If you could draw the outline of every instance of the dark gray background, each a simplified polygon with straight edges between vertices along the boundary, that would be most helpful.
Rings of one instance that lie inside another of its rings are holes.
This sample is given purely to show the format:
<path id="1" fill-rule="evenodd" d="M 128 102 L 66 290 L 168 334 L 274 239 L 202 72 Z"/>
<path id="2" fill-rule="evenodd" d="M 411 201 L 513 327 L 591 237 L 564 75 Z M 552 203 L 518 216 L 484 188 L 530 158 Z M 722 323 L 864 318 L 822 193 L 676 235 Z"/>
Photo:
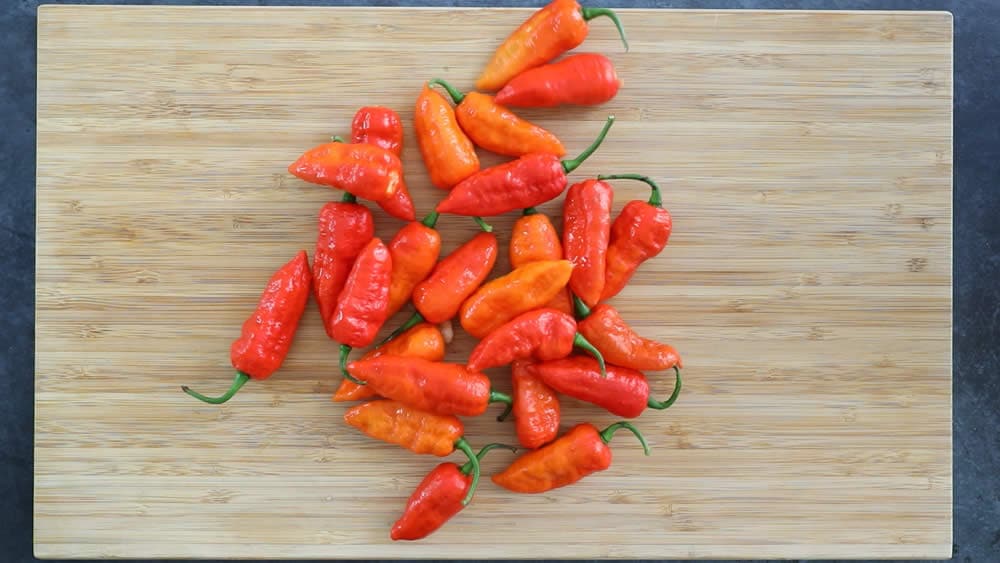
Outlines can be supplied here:
<path id="1" fill-rule="evenodd" d="M 1000 0 L 802 0 L 619 0 L 596 2 L 589 4 L 624 7 L 695 8 L 946 10 L 953 13 L 955 28 L 954 338 L 954 560 L 966 562 L 1000 562 L 1000 373 L 997 345 L 1000 341 L 1000 314 L 998 278 L 1000 271 Z M 4 320 L 3 353 L 0 357 L 0 500 L 5 508 L 0 515 L 0 559 L 19 563 L 32 560 L 32 479 L 34 276 L 35 62 L 37 0 L 0 0 L 0 125 L 0 244 L 4 258 L 0 268 L 0 314 Z M 158 2 L 72 2 L 76 3 L 249 4 L 339 5 L 540 6 L 544 1 L 354 0 L 343 1 L 226 0 L 211 2 L 165 0 Z"/>

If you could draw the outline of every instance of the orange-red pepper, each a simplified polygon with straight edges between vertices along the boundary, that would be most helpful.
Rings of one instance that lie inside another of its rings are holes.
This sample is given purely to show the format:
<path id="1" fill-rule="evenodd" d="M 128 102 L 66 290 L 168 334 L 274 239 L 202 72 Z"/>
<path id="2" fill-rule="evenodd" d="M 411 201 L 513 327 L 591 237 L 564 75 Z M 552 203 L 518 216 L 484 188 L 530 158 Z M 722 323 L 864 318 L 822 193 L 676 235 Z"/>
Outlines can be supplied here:
<path id="1" fill-rule="evenodd" d="M 541 127 L 522 119 L 506 108 L 494 102 L 492 96 L 477 92 L 462 93 L 442 79 L 433 79 L 429 83 L 440 85 L 448 92 L 456 106 L 455 111 L 459 125 L 475 145 L 498 154 L 515 157 L 533 153 L 549 153 L 562 157 L 566 152 L 564 146 L 555 135 Z"/>
<path id="2" fill-rule="evenodd" d="M 559 235 L 548 216 L 537 212 L 534 208 L 526 208 L 522 216 L 514 224 L 509 245 L 509 260 L 512 268 L 516 268 L 531 262 L 546 260 L 558 260 L 563 258 L 562 244 Z M 568 288 L 558 293 L 546 306 L 556 309 L 567 314 L 573 314 L 573 307 Z"/>
<path id="3" fill-rule="evenodd" d="M 587 106 L 602 104 L 614 98 L 621 85 L 613 64 L 606 56 L 595 53 L 582 53 L 569 56 L 556 62 L 530 69 L 516 76 L 495 95 L 495 102 L 504 106 L 525 107 L 553 107 L 565 104 Z"/>
<path id="4" fill-rule="evenodd" d="M 479 170 L 480 164 L 473 144 L 459 126 L 454 110 L 445 98 L 425 84 L 416 102 L 414 126 L 423 160 L 433 185 L 441 189 L 449 189 Z"/>
<path id="5" fill-rule="evenodd" d="M 561 418 L 561 412 L 558 394 L 530 372 L 530 363 L 523 360 L 516 360 L 511 367 L 513 394 L 512 411 L 514 415 L 515 430 L 520 444 L 528 449 L 536 449 L 552 441 L 557 437 Z"/>
<path id="6" fill-rule="evenodd" d="M 600 364 L 604 361 L 599 351 L 582 335 L 577 332 L 577 323 L 571 316 L 550 308 L 533 309 L 519 315 L 492 331 L 479 342 L 470 354 L 467 366 L 470 370 L 478 371 L 511 363 L 516 360 L 529 359 L 537 361 L 547 361 L 567 357 L 573 350 L 574 346 L 586 350 L 596 358 Z"/>
<path id="7" fill-rule="evenodd" d="M 497 237 L 491 233 L 481 232 L 440 261 L 428 277 L 416 285 L 412 293 L 412 300 L 415 307 L 424 320 L 437 324 L 448 320 L 455 316 L 465 299 L 479 287 L 490 273 L 496 261 L 498 250 Z"/>
<path id="8" fill-rule="evenodd" d="M 403 183 L 402 163 L 396 155 L 379 146 L 367 144 L 346 143 L 335 141 L 317 146 L 307 151 L 288 167 L 288 171 L 297 177 L 308 182 L 324 185 L 345 191 L 358 197 L 376 202 L 382 202 L 392 197 Z"/>
<path id="9" fill-rule="evenodd" d="M 572 264 L 566 260 L 548 260 L 529 263 L 515 269 L 510 272 L 483 285 L 462 304 L 460 311 L 460 321 L 463 328 L 471 335 L 477 338 L 482 338 L 500 326 L 521 314 L 543 306 L 565 288 L 573 269 Z"/>
<path id="10" fill-rule="evenodd" d="M 196 392 L 185 386 L 180 387 L 184 392 L 206 403 L 215 404 L 224 403 L 233 397 L 249 379 L 265 380 L 280 368 L 290 348 L 309 297 L 311 282 L 308 259 L 306 251 L 300 251 L 295 257 L 280 268 L 271 276 L 259 300 L 255 311 L 243 323 L 240 337 L 233 342 L 230 350 L 231 362 L 237 373 L 229 391 L 218 397 L 208 397 Z"/>
<path id="11" fill-rule="evenodd" d="M 393 355 L 407 357 L 413 357 L 435 362 L 443 360 L 445 355 L 445 342 L 441 331 L 434 325 L 427 323 L 420 323 L 408 329 L 386 343 L 367 352 L 361 359 L 367 359 L 387 355 Z M 376 395 L 369 385 L 359 385 L 347 379 L 343 379 L 339 388 L 333 398 L 335 402 L 353 401 L 367 399 Z"/>
<path id="12" fill-rule="evenodd" d="M 430 275 L 440 255 L 441 237 L 435 227 L 438 217 L 437 212 L 433 212 L 419 222 L 412 222 L 400 229 L 390 242 L 389 247 L 393 265 L 389 295 L 388 317 L 392 317 L 410 300 L 415 287 Z"/>
<path id="13" fill-rule="evenodd" d="M 351 142 L 374 144 L 400 157 L 403 144 L 403 129 L 401 119 L 395 111 L 389 108 L 378 106 L 366 106 L 359 109 L 352 120 L 351 135 Z M 377 203 L 381 208 L 390 215 L 405 221 L 414 221 L 416 217 L 414 205 L 405 182 L 401 178 L 400 186 L 392 197 Z"/>
<path id="14" fill-rule="evenodd" d="M 664 370 L 683 367 L 682 361 L 676 349 L 670 345 L 642 337 L 631 328 L 614 307 L 607 304 L 601 304 L 590 310 L 581 301 L 575 301 L 580 319 L 578 329 L 602 354 L 607 362 L 620 366 L 643 371 Z"/>
<path id="15" fill-rule="evenodd" d="M 495 52 L 475 83 L 478 90 L 495 91 L 522 72 L 546 63 L 581 44 L 589 33 L 588 21 L 599 16 L 606 16 L 612 19 L 627 50 L 628 46 L 623 28 L 617 16 L 612 10 L 604 8 L 584 8 L 575 0 L 555 0 L 536 12 L 505 39 Z"/>
<path id="16" fill-rule="evenodd" d="M 600 299 L 605 281 L 606 256 L 611 224 L 610 214 L 613 201 L 613 188 L 608 184 L 594 178 L 572 185 L 567 192 L 564 203 L 563 226 L 563 248 L 565 257 L 573 263 L 574 267 L 569 283 L 570 290 L 589 306 L 595 305 Z"/>
<path id="17" fill-rule="evenodd" d="M 374 237 L 374 224 L 371 212 L 364 206 L 356 203 L 353 195 L 345 193 L 345 201 L 328 203 L 319 211 L 318 232 L 312 267 L 313 291 L 326 332 L 332 338 L 331 323 L 340 295 L 355 260 L 362 250 Z"/>
<path id="18" fill-rule="evenodd" d="M 593 473 L 609 468 L 612 461 L 612 453 L 608 445 L 615 431 L 621 428 L 629 429 L 639 440 L 648 457 L 649 447 L 641 433 L 628 422 L 621 421 L 611 425 L 601 432 L 590 423 L 579 424 L 555 441 L 539 449 L 529 452 L 518 458 L 502 472 L 491 477 L 494 483 L 508 490 L 519 493 L 540 493 L 572 484 Z"/>

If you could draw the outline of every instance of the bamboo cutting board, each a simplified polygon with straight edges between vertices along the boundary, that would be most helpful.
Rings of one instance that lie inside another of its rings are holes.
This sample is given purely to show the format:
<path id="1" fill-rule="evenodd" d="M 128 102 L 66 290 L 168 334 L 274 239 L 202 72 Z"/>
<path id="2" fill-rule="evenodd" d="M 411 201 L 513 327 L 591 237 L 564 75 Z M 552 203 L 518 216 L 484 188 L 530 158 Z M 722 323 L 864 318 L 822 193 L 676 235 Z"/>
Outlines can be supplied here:
<path id="1" fill-rule="evenodd" d="M 38 13 L 38 108 L 35 553 L 44 557 L 560 558 L 565 557 L 947 557 L 951 549 L 951 331 L 952 23 L 948 13 L 856 13 L 621 10 L 632 48 L 625 54 L 609 21 L 595 20 L 584 48 L 610 54 L 626 83 L 616 100 L 600 108 L 521 112 L 559 134 L 574 155 L 590 142 L 609 112 L 619 118 L 603 148 L 573 176 L 637 171 L 659 179 L 676 226 L 670 244 L 614 302 L 641 333 L 674 343 L 685 357 L 685 388 L 676 407 L 637 418 L 654 451 L 648 459 L 625 433 L 614 439 L 614 466 L 569 488 L 538 495 L 510 495 L 485 479 L 473 504 L 433 537 L 418 543 L 391 543 L 387 534 L 411 490 L 438 461 L 367 439 L 342 424 L 343 404 L 334 404 L 336 351 L 311 304 L 287 363 L 271 380 L 249 384 L 230 404 L 213 408 L 181 394 L 181 383 L 209 393 L 229 386 L 228 349 L 272 271 L 301 248 L 313 252 L 318 208 L 339 194 L 292 178 L 285 167 L 304 149 L 347 131 L 354 109 L 368 103 L 396 107 L 407 125 L 405 169 L 421 215 L 442 196 L 428 184 L 412 134 L 412 104 L 422 81 L 438 75 L 468 89 L 492 49 L 530 12 L 519 9 L 234 8 L 45 6 Z M 466 426 L 473 444 L 515 440 L 511 424 L 494 421 L 495 408 Z M 470 220 L 447 216 L 440 223 L 448 252 L 475 230 Z M 563 426 L 587 420 L 603 425 L 617 419 L 566 399 Z M 616 181 L 616 213 L 628 199 L 647 197 L 642 184 Z M 378 234 L 387 240 L 401 224 L 376 211 Z M 508 464 L 512 454 L 497 451 L 483 465 L 488 475 Z M 448 357 L 465 359 L 472 341 L 459 333 Z M 516 214 L 492 220 L 504 246 Z M 670 394 L 669 374 L 651 374 L 656 396 Z M 510 389 L 505 371 L 493 370 L 496 387 Z"/>

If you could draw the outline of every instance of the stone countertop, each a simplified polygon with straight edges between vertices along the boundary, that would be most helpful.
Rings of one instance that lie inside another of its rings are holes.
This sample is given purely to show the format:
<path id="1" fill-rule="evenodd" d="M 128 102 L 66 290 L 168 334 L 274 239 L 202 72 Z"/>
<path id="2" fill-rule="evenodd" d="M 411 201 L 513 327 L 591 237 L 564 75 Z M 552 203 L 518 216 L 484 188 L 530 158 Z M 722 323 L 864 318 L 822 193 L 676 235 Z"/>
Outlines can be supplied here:
<path id="1" fill-rule="evenodd" d="M 877 10 L 946 10 L 954 15 L 955 34 L 954 241 L 954 561 L 973 562 L 997 560 L 1000 549 L 1000 381 L 1000 283 L 1000 90 L 1000 1 L 986 0 L 614 0 L 600 4 L 613 7 Z M 0 121 L 5 127 L 0 139 L 0 244 L 5 253 L 0 275 L 0 314 L 4 319 L 4 353 L 0 358 L 0 495 L 7 508 L 0 517 L 0 548 L 9 562 L 32 561 L 32 482 L 34 271 L 34 221 L 36 12 L 39 0 L 6 0 L 0 3 L 0 51 L 6 54 L 0 66 Z M 163 4 L 423 5 L 502 6 L 537 6 L 541 2 L 458 0 L 349 0 L 345 1 L 287 0 L 166 0 Z M 100 3 L 150 3 L 142 0 L 126 2 L 107 0 Z"/>

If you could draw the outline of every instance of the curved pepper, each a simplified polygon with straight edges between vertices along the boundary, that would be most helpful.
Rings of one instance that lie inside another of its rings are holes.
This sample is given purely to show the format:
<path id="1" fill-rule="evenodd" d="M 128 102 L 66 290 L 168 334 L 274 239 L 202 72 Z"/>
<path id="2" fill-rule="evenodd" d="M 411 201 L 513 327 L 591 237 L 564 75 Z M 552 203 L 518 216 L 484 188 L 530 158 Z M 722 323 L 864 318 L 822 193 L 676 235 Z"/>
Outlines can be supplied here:
<path id="1" fill-rule="evenodd" d="M 355 347 L 363 347 L 371 344 L 387 317 L 390 278 L 392 267 L 391 257 L 385 244 L 378 238 L 373 238 L 360 253 L 354 263 L 340 295 L 329 326 L 331 337 L 344 346 Z"/>
<path id="2" fill-rule="evenodd" d="M 579 424 L 554 442 L 521 456 L 502 472 L 491 477 L 494 483 L 508 490 L 519 493 L 540 493 L 572 484 L 593 473 L 609 468 L 612 461 L 612 453 L 608 445 L 615 431 L 621 428 L 629 429 L 639 440 L 648 457 L 649 447 L 640 432 L 628 422 L 621 421 L 611 425 L 601 432 L 590 423 Z"/>
<path id="3" fill-rule="evenodd" d="M 497 93 L 494 101 L 498 104 L 517 107 L 553 107 L 566 104 L 571 105 L 590 106 L 602 104 L 614 98 L 621 85 L 613 64 L 606 56 L 595 53 L 582 53 L 569 56 L 556 62 L 530 69 L 516 76 Z"/>
<path id="4" fill-rule="evenodd" d="M 492 96 L 477 92 L 462 93 L 443 80 L 434 78 L 430 83 L 440 85 L 448 92 L 456 106 L 455 111 L 459 125 L 475 145 L 498 154 L 516 157 L 532 153 L 549 153 L 562 157 L 566 152 L 564 146 L 554 134 L 521 118 L 506 108 L 494 101 Z"/>
<path id="5" fill-rule="evenodd" d="M 487 232 L 481 232 L 439 262 L 428 277 L 414 287 L 412 294 L 412 301 L 422 319 L 435 324 L 441 323 L 455 316 L 465 299 L 477 289 L 491 272 L 497 258 L 498 244 L 496 236 Z"/>
<path id="6" fill-rule="evenodd" d="M 396 155 L 376 145 L 344 143 L 336 141 L 317 146 L 307 151 L 288 167 L 288 171 L 302 180 L 343 190 L 358 197 L 376 202 L 382 202 L 392 197 L 403 183 L 402 163 Z"/>
<path id="7" fill-rule="evenodd" d="M 476 416 L 483 414 L 490 402 L 512 403 L 508 395 L 492 390 L 489 378 L 482 374 L 468 369 L 465 365 L 430 361 L 409 357 L 385 355 L 379 357 L 352 362 L 347 367 L 347 372 L 356 379 L 370 386 L 377 395 L 398 401 L 414 408 L 445 415 Z"/>
<path id="8" fill-rule="evenodd" d="M 330 323 L 339 298 L 355 260 L 362 250 L 374 237 L 374 224 L 371 212 L 364 206 L 356 203 L 353 195 L 345 193 L 345 201 L 326 203 L 319 213 L 318 232 L 312 267 L 313 291 L 326 332 L 332 338 Z"/>
<path id="9" fill-rule="evenodd" d="M 462 326 L 470 335 L 481 339 L 498 327 L 519 315 L 545 305 L 565 288 L 573 269 L 572 264 L 566 260 L 551 260 L 528 263 L 483 285 L 461 305 L 460 320 Z"/>
<path id="10" fill-rule="evenodd" d="M 565 257 L 575 265 L 569 284 L 570 290 L 591 307 L 598 302 L 601 296 L 605 281 L 606 256 L 611 224 L 610 214 L 613 201 L 613 188 L 608 184 L 598 180 L 591 179 L 572 185 L 567 192 L 564 203 L 563 224 L 563 247 Z"/>
<path id="11" fill-rule="evenodd" d="M 532 153 L 512 161 L 479 171 L 456 185 L 448 195 L 436 208 L 438 212 L 470 216 L 495 216 L 512 210 L 537 206 L 551 200 L 560 195 L 567 185 L 567 175 L 585 161 L 601 144 L 614 121 L 614 116 L 609 116 L 602 130 L 594 142 L 575 159 L 560 161 L 557 156 L 547 153 Z"/>
<path id="12" fill-rule="evenodd" d="M 516 360 L 530 359 L 541 362 L 564 358 L 572 353 L 574 346 L 588 351 L 603 365 L 604 360 L 598 350 L 582 335 L 577 332 L 577 324 L 573 317 L 551 308 L 533 309 L 519 315 L 492 331 L 479 342 L 470 354 L 467 367 L 474 371 L 480 371 L 490 368 L 510 364 Z"/>
<path id="13" fill-rule="evenodd" d="M 373 144 L 401 157 L 403 138 L 403 129 L 401 119 L 395 111 L 389 108 L 378 106 L 366 106 L 359 109 L 352 120 L 351 133 L 351 142 Z M 377 203 L 388 214 L 405 221 L 414 221 L 416 217 L 414 205 L 405 182 L 401 179 L 400 186 L 392 197 Z"/>
<path id="14" fill-rule="evenodd" d="M 443 360 L 445 355 L 445 342 L 441 331 L 434 325 L 427 323 L 420 323 L 408 329 L 386 343 L 367 352 L 361 359 L 375 358 L 384 355 L 390 355 L 419 358 L 434 362 Z M 333 402 L 339 402 L 361 400 L 375 396 L 375 392 L 368 385 L 359 385 L 345 378 L 341 384 L 333 398 Z"/>
<path id="15" fill-rule="evenodd" d="M 206 403 L 221 404 L 232 398 L 246 382 L 252 379 L 265 380 L 280 368 L 290 348 L 309 297 L 311 282 L 308 259 L 306 251 L 300 251 L 295 257 L 280 268 L 271 276 L 258 302 L 256 310 L 243 323 L 240 336 L 232 343 L 230 353 L 232 366 L 236 369 L 237 374 L 229 390 L 219 397 L 207 397 L 184 386 L 180 387 L 184 392 Z"/>
<path id="16" fill-rule="evenodd" d="M 657 410 L 669 408 L 676 400 L 681 390 L 681 379 L 679 370 L 676 371 L 675 387 L 671 396 L 665 401 L 658 401 L 650 397 L 650 388 L 646 378 L 640 371 L 610 364 L 606 365 L 606 374 L 601 373 L 599 363 L 590 357 L 576 355 L 558 360 L 533 364 L 530 368 L 531 373 L 557 392 L 602 407 L 613 414 L 627 418 L 636 418 L 648 407 Z"/>
<path id="17" fill-rule="evenodd" d="M 481 166 L 473 144 L 459 126 L 454 110 L 445 98 L 425 84 L 416 102 L 414 125 L 421 154 L 433 185 L 438 188 L 447 190 L 477 172 Z"/>
<path id="18" fill-rule="evenodd" d="M 648 371 L 663 370 L 683 367 L 682 361 L 676 349 L 672 346 L 642 337 L 629 326 L 614 307 L 602 303 L 590 311 L 581 301 L 577 300 L 576 305 L 581 319 L 578 323 L 578 329 L 602 354 L 607 362 L 632 369 Z"/>
<path id="19" fill-rule="evenodd" d="M 581 44 L 589 33 L 588 21 L 599 16 L 606 16 L 612 19 L 628 51 L 628 45 L 623 28 L 617 16 L 612 10 L 604 8 L 584 8 L 575 0 L 555 0 L 537 11 L 506 38 L 493 54 L 491 59 L 476 82 L 477 89 L 487 91 L 499 89 L 520 73 L 548 62 Z"/>
<path id="20" fill-rule="evenodd" d="M 632 200 L 627 203 L 611 226 L 604 287 L 601 296 L 602 301 L 617 295 L 627 284 L 639 266 L 647 260 L 659 254 L 667 244 L 672 230 L 672 219 L 670 213 L 663 208 L 659 186 L 649 177 L 634 174 L 598 175 L 599 180 L 618 179 L 631 179 L 645 182 L 651 187 L 651 193 L 648 201 Z"/>
<path id="21" fill-rule="evenodd" d="M 554 226 L 548 216 L 537 212 L 534 208 L 526 208 L 522 216 L 514 224 L 509 245 L 509 260 L 512 268 L 516 268 L 529 263 L 544 260 L 558 260 L 563 258 L 562 242 Z M 568 289 L 563 289 L 546 306 L 568 314 L 573 314 L 573 308 Z"/>
<path id="22" fill-rule="evenodd" d="M 516 433 L 520 444 L 528 449 L 536 449 L 552 441 L 557 437 L 561 418 L 561 412 L 558 394 L 530 372 L 530 363 L 522 360 L 516 360 L 511 367 L 513 390 L 513 404 L 511 408 L 513 412 Z"/>
<path id="23" fill-rule="evenodd" d="M 389 251 L 392 257 L 392 272 L 389 293 L 388 317 L 392 317 L 410 300 L 415 286 L 429 276 L 438 260 L 442 242 L 440 234 L 435 228 L 438 217 L 437 212 L 432 212 L 420 222 L 413 222 L 401 228 L 389 243 Z"/>
<path id="24" fill-rule="evenodd" d="M 390 534 L 391 540 L 419 540 L 431 534 L 460 512 L 474 493 L 478 483 L 471 474 L 475 468 L 471 460 L 460 468 L 457 464 L 447 462 L 440 464 L 425 477 L 408 499 L 404 512 L 392 527 Z M 489 444 L 481 449 L 476 458 L 480 462 L 486 453 L 496 448 L 504 448 L 516 451 L 513 447 L 501 444 Z"/>

